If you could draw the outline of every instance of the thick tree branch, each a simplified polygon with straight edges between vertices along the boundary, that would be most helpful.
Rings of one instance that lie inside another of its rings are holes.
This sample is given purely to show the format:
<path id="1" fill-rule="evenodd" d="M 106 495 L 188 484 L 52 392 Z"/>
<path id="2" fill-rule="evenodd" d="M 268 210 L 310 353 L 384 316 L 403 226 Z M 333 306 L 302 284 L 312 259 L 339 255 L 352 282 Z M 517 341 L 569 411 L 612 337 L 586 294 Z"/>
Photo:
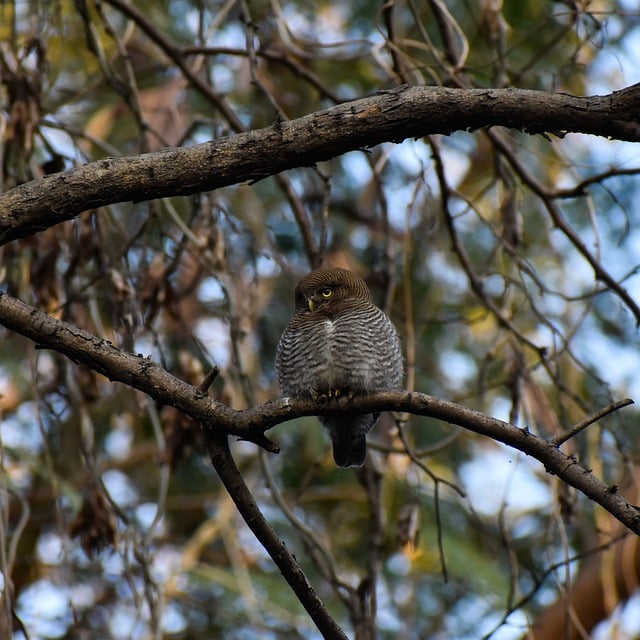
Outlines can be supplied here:
<path id="1" fill-rule="evenodd" d="M 170 148 L 156 153 L 120 158 L 109 158 L 21 185 L 0 196 L 0 244 L 24 237 L 74 217 L 85 210 L 120 202 L 137 201 L 202 192 L 250 180 L 258 180 L 295 167 L 310 166 L 356 149 L 371 147 L 382 142 L 398 142 L 408 138 L 499 125 L 533 133 L 583 133 L 630 141 L 640 141 L 640 83 L 606 96 L 581 97 L 518 89 L 459 89 L 439 87 L 403 87 L 340 105 L 296 119 L 187 148 Z"/>
<path id="2" fill-rule="evenodd" d="M 529 431 L 459 405 L 421 393 L 403 392 L 389 392 L 353 399 L 345 406 L 321 406 L 312 400 L 293 400 L 285 398 L 241 411 L 234 410 L 211 398 L 200 389 L 180 380 L 146 358 L 125 353 L 106 340 L 50 316 L 6 294 L 0 293 L 0 324 L 34 341 L 37 345 L 60 352 L 75 362 L 79 362 L 115 381 L 119 381 L 147 394 L 158 402 L 176 407 L 203 424 L 209 438 L 212 432 L 230 434 L 253 442 L 272 452 L 279 452 L 278 447 L 264 436 L 265 431 L 276 425 L 300 416 L 329 414 L 335 412 L 362 413 L 376 411 L 396 411 L 428 416 L 456 425 L 506 444 L 540 461 L 548 473 L 555 475 L 600 505 L 633 532 L 640 534 L 640 510 L 619 494 L 616 486 L 607 486 L 581 465 L 575 457 L 566 455 L 556 446 Z"/>

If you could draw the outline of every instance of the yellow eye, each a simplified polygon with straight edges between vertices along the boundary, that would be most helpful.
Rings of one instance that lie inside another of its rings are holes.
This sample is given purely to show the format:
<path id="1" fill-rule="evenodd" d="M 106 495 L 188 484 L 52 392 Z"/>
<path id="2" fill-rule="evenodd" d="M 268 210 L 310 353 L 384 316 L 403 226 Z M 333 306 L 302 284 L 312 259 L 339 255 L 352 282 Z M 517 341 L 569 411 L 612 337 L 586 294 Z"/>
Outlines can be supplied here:
<path id="1" fill-rule="evenodd" d="M 324 298 L 328 298 L 331 297 L 332 293 L 333 293 L 331 288 L 325 288 L 321 290 L 321 294 Z"/>

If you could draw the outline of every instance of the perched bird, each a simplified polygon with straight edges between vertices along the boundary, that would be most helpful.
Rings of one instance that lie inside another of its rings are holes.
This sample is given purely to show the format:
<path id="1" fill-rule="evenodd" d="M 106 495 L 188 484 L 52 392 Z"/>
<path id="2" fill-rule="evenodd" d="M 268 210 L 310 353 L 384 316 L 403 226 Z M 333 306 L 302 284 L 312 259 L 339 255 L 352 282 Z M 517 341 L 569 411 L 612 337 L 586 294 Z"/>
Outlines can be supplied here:
<path id="1" fill-rule="evenodd" d="M 368 287 L 361 277 L 345 269 L 334 268 L 314 270 L 300 281 L 295 290 L 295 313 L 282 334 L 276 352 L 276 372 L 283 394 L 295 398 L 311 397 L 322 401 L 400 388 L 403 376 L 403 360 L 401 346 L 395 327 L 385 313 L 374 304 Z M 366 435 L 376 422 L 380 414 L 324 416 L 319 418 L 332 438 L 334 460 L 339 467 L 359 466 L 364 463 L 366 455 Z"/>

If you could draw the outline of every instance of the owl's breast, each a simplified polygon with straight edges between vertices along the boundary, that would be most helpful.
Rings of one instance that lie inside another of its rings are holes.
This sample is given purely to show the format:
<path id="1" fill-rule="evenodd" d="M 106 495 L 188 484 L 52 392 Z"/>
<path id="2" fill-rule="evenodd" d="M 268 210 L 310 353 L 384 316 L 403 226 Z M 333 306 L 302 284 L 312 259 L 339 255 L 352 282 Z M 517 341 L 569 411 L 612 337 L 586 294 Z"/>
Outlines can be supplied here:
<path id="1" fill-rule="evenodd" d="M 376 370 L 378 366 L 377 358 L 370 351 L 374 346 L 373 341 L 368 339 L 365 334 L 347 318 L 338 317 L 333 319 L 327 318 L 318 323 L 318 332 L 319 340 L 317 344 L 319 351 L 314 358 L 318 365 L 315 370 L 319 387 L 350 389 L 358 392 L 371 391 L 375 386 Z"/>
<path id="2" fill-rule="evenodd" d="M 395 329 L 384 313 L 375 306 L 367 306 L 361 309 L 349 309 L 344 313 L 331 316 L 323 314 L 301 315 L 294 319 L 285 331 L 278 347 L 276 367 L 281 387 L 284 393 L 296 396 L 313 395 L 331 390 L 352 391 L 356 393 L 370 393 L 384 389 L 397 388 L 402 377 L 402 356 L 399 342 Z"/>

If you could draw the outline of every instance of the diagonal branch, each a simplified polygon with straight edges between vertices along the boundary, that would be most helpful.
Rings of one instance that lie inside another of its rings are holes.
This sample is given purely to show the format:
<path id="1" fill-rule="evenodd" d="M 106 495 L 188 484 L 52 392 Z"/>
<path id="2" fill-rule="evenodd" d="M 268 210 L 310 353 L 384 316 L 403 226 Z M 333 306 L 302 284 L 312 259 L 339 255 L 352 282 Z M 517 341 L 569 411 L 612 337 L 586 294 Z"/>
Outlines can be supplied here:
<path id="1" fill-rule="evenodd" d="M 243 518 L 256 537 L 265 548 L 311 618 L 324 638 L 331 640 L 347 640 L 347 637 L 331 616 L 313 589 L 293 555 L 287 550 L 286 546 L 273 529 L 260 510 L 237 467 L 229 449 L 228 436 L 221 431 L 212 431 L 206 441 L 211 461 L 217 473 Z"/>
<path id="2" fill-rule="evenodd" d="M 138 201 L 203 192 L 242 182 L 259 180 L 289 169 L 312 165 L 354 150 L 425 135 L 494 126 L 515 128 L 532 134 L 550 132 L 558 133 L 577 132 L 630 141 L 640 141 L 640 83 L 605 96 L 582 97 L 518 89 L 462 89 L 439 87 L 402 87 L 343 104 L 296 119 L 186 148 L 169 148 L 159 152 L 120 158 L 108 158 L 24 184 L 0 195 L 0 244 L 24 237 L 74 217 L 86 210 L 119 202 Z"/>
<path id="3" fill-rule="evenodd" d="M 604 417 L 628 405 L 633 404 L 633 400 L 625 398 L 602 408 L 591 415 L 585 417 L 567 431 L 556 436 L 549 441 L 552 445 L 559 446 L 575 436 L 586 428 L 597 422 Z"/>

